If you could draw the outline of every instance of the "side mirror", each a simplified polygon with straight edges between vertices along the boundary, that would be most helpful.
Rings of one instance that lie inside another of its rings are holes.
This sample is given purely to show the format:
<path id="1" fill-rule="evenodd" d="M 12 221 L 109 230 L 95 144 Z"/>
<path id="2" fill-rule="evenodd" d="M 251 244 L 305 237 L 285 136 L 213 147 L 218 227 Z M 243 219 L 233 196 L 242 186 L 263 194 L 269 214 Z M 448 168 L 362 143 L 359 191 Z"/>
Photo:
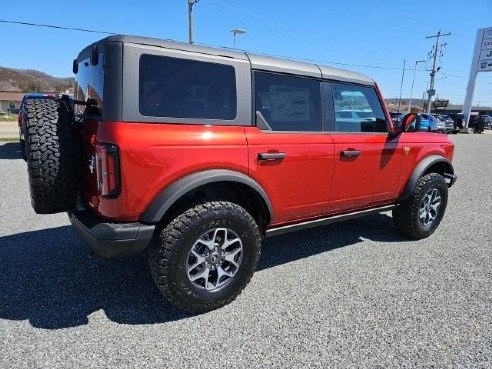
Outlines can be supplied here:
<path id="1" fill-rule="evenodd" d="M 421 130 L 420 129 L 421 121 L 421 117 L 419 114 L 411 113 L 406 115 L 402 118 L 401 125 L 401 132 L 411 131 L 410 132 Z"/>

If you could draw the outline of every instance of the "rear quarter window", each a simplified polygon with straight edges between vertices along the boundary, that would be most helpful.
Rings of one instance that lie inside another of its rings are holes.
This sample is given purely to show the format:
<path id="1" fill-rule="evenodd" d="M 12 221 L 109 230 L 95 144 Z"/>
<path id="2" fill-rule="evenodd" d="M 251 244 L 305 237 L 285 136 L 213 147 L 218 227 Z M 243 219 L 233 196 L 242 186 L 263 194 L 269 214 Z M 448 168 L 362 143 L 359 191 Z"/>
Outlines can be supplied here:
<path id="1" fill-rule="evenodd" d="M 142 115 L 149 116 L 180 118 L 194 118 L 228 120 L 235 120 L 237 112 L 236 80 L 234 66 L 162 56 L 144 54 L 140 57 L 139 68 L 139 110 Z"/>
<path id="2" fill-rule="evenodd" d="M 90 63 L 90 57 L 78 63 L 78 71 L 76 75 L 74 99 L 76 100 L 85 101 L 90 98 L 95 100 L 97 104 L 97 108 L 91 108 L 90 114 L 87 113 L 85 105 L 75 105 L 75 113 L 80 114 L 101 116 L 103 105 L 104 70 L 105 64 L 105 57 L 103 53 L 99 53 L 97 66 Z"/>

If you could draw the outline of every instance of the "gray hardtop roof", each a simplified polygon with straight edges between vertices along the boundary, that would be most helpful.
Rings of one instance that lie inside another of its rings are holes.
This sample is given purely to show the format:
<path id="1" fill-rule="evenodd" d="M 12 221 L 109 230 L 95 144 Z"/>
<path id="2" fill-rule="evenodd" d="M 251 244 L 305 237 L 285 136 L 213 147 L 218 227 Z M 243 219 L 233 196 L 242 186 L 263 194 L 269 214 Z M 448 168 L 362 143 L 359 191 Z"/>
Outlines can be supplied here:
<path id="1" fill-rule="evenodd" d="M 102 51 L 106 43 L 116 42 L 127 43 L 193 52 L 242 60 L 249 60 L 251 64 L 252 69 L 256 69 L 284 73 L 349 82 L 370 85 L 374 85 L 375 81 L 361 73 L 320 65 L 293 60 L 233 50 L 225 48 L 218 48 L 185 43 L 168 40 L 138 36 L 118 35 L 112 35 L 90 45 L 83 49 L 79 54 L 77 60 L 80 61 L 89 57 L 93 46 L 97 46 Z"/>

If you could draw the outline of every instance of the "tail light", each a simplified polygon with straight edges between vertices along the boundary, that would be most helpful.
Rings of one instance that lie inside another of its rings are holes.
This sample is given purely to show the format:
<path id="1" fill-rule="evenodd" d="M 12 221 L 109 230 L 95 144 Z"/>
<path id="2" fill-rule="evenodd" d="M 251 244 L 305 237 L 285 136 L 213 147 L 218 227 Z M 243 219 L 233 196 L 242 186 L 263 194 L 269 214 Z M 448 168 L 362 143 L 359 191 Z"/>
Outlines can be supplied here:
<path id="1" fill-rule="evenodd" d="M 121 184 L 119 164 L 119 156 L 118 147 L 114 145 L 100 143 L 95 146 L 95 155 L 97 180 L 98 194 L 101 196 L 112 198 L 119 196 L 121 188 Z"/>

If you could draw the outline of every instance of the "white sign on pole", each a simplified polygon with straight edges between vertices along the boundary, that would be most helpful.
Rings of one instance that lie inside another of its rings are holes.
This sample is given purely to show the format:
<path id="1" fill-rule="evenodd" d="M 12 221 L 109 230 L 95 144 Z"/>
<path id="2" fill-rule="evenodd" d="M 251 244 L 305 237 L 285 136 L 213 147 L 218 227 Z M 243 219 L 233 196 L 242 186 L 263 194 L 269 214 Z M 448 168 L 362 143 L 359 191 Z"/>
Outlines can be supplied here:
<path id="1" fill-rule="evenodd" d="M 466 95 L 462 113 L 463 113 L 466 127 L 468 127 L 469 120 L 475 86 L 475 82 L 478 72 L 485 72 L 492 71 L 492 27 L 488 28 L 478 30 L 469 79 L 467 86 Z"/>
<path id="2" fill-rule="evenodd" d="M 483 72 L 484 71 L 491 71 L 492 69 L 492 59 L 487 59 L 489 60 L 481 60 L 479 63 L 479 71 Z"/>
<path id="3" fill-rule="evenodd" d="M 478 72 L 485 71 L 492 71 L 492 28 L 484 29 L 483 36 L 481 43 L 481 47 L 480 54 L 478 62 Z"/>
<path id="4" fill-rule="evenodd" d="M 490 50 L 482 50 L 480 54 L 479 60 L 492 59 L 492 49 Z"/>

